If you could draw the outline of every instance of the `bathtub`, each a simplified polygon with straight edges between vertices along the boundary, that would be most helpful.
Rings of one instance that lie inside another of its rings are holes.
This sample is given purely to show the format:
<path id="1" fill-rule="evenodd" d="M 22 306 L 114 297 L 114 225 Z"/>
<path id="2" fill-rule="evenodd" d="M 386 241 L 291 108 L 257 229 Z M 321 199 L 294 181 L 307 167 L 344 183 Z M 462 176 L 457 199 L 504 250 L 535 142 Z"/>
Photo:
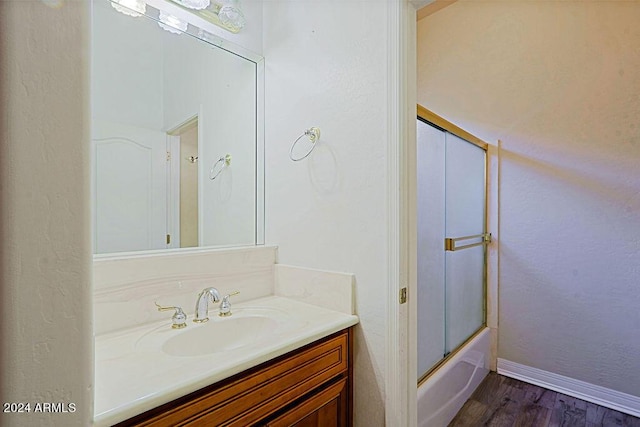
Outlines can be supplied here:
<path id="1" fill-rule="evenodd" d="M 490 354 L 490 328 L 485 328 L 418 387 L 417 396 L 418 427 L 443 427 L 447 426 L 477 387 L 489 372 Z"/>

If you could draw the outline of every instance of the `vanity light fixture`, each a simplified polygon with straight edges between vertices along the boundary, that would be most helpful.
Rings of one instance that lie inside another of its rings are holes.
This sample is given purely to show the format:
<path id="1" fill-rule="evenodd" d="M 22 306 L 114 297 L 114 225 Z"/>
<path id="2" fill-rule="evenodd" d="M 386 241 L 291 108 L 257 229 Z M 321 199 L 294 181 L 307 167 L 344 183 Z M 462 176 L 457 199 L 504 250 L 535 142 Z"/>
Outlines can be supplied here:
<path id="1" fill-rule="evenodd" d="M 237 32 L 244 28 L 246 21 L 238 0 L 220 0 L 220 8 L 218 12 L 218 17 L 223 25 L 230 27 Z"/>
<path id="2" fill-rule="evenodd" d="M 188 23 L 164 11 L 160 10 L 159 16 L 159 20 L 158 25 L 163 29 L 172 33 L 176 34 L 180 34 L 187 30 Z"/>
<path id="3" fill-rule="evenodd" d="M 240 0 L 167 0 L 174 3 L 196 15 L 232 33 L 237 33 L 245 27 L 246 21 L 241 5 Z M 197 2 L 205 1 L 207 6 L 201 7 L 195 7 Z"/>
<path id="4" fill-rule="evenodd" d="M 172 2 L 210 22 L 223 28 L 233 33 L 237 33 L 244 28 L 246 24 L 246 20 L 240 4 L 239 0 L 200 0 L 169 0 Z M 119 12 L 132 17 L 138 17 L 146 14 L 147 4 L 145 0 L 111 0 L 112 7 Z M 175 34 L 179 34 L 187 31 L 188 23 L 184 21 L 176 16 L 161 10 L 156 6 L 159 10 L 158 25 L 165 30 Z M 150 3 L 155 6 L 157 2 Z"/>
<path id="5" fill-rule="evenodd" d="M 146 11 L 146 4 L 144 0 L 112 0 L 111 3 L 112 7 L 119 12 L 129 16 L 136 17 L 142 16 Z"/>
<path id="6" fill-rule="evenodd" d="M 210 0 L 173 0 L 174 2 L 179 4 L 185 7 L 190 9 L 201 10 L 207 8 L 210 4 Z"/>

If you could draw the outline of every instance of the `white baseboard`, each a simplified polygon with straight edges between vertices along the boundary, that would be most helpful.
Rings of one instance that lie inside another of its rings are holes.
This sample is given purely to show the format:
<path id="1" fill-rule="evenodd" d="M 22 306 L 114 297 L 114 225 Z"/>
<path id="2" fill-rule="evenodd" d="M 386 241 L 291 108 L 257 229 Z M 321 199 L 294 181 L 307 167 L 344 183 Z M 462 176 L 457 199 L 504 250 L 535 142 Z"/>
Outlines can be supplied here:
<path id="1" fill-rule="evenodd" d="M 577 398 L 583 400 L 587 401 L 631 415 L 636 417 L 640 417 L 640 397 L 624 393 L 571 378 L 513 362 L 508 360 L 498 358 L 497 369 L 499 374 L 516 379 Z"/>

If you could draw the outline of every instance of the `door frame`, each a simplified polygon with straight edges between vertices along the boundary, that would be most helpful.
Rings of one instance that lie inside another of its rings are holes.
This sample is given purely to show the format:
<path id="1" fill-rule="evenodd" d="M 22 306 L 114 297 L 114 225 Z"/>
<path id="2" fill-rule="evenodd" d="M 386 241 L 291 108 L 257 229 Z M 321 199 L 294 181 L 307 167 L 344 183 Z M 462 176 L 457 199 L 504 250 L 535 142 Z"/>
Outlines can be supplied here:
<path id="1" fill-rule="evenodd" d="M 417 305 L 415 296 L 417 292 L 417 238 L 416 149 L 417 64 L 416 57 L 417 48 L 416 11 L 431 1 L 427 0 L 396 0 L 388 2 L 387 48 L 387 99 L 388 103 L 387 158 L 388 268 L 388 278 L 385 389 L 385 425 L 417 427 Z M 488 229 L 495 229 L 494 240 L 499 230 L 499 222 L 495 217 L 499 209 L 500 155 L 500 141 L 497 147 L 490 145 L 487 150 L 488 214 Z M 494 276 L 499 269 L 499 242 L 490 251 L 488 262 L 487 324 L 492 330 L 492 353 L 497 354 L 497 280 Z M 399 294 L 404 287 L 408 290 L 407 303 L 399 303 Z M 492 368 L 496 364 L 492 357 Z"/>
<path id="2" fill-rule="evenodd" d="M 416 7 L 411 0 L 388 1 L 387 52 L 387 98 L 388 115 L 387 138 L 387 212 L 389 221 L 387 233 L 388 253 L 388 278 L 385 389 L 385 424 L 389 426 L 402 426 L 415 427 L 417 423 L 417 390 L 415 379 L 417 374 L 416 319 L 417 306 L 414 296 L 417 288 L 416 265 L 417 247 L 415 210 L 416 206 L 415 183 L 416 169 L 415 163 L 416 141 L 415 116 L 416 96 Z M 406 304 L 399 301 L 402 288 L 407 290 Z"/>
<path id="3" fill-rule="evenodd" d="M 201 157 L 200 119 L 202 116 L 200 109 L 197 113 L 191 115 L 185 120 L 166 131 L 168 167 L 167 174 L 167 231 L 171 236 L 171 241 L 166 248 L 181 248 L 180 223 L 180 183 L 181 161 L 180 155 L 181 149 L 181 134 L 187 130 L 195 126 L 198 130 L 198 150 L 197 157 Z M 201 228 L 200 195 L 200 190 L 201 184 L 198 187 L 198 227 Z M 198 181 L 200 181 L 200 164 L 198 161 Z M 201 239 L 199 235 L 198 247 L 200 244 Z"/>

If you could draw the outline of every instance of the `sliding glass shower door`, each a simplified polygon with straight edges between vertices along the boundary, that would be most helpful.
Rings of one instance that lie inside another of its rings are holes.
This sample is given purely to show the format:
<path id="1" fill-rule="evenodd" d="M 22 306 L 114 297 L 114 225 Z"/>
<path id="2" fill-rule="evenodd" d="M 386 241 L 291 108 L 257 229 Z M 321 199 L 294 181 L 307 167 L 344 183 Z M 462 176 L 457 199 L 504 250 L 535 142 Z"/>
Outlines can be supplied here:
<path id="1" fill-rule="evenodd" d="M 486 221 L 486 180 L 485 176 L 486 150 L 420 118 L 417 123 L 417 192 L 418 214 L 418 377 L 422 378 L 450 353 L 459 347 L 485 324 L 485 249 L 488 238 L 485 227 Z"/>
<path id="2" fill-rule="evenodd" d="M 484 240 L 485 228 L 485 150 L 447 132 L 446 137 L 446 186 L 445 223 L 447 249 L 445 253 L 445 328 L 446 332 L 445 347 L 445 355 L 461 345 L 485 323 L 484 309 L 485 305 L 485 246 L 481 244 Z"/>

